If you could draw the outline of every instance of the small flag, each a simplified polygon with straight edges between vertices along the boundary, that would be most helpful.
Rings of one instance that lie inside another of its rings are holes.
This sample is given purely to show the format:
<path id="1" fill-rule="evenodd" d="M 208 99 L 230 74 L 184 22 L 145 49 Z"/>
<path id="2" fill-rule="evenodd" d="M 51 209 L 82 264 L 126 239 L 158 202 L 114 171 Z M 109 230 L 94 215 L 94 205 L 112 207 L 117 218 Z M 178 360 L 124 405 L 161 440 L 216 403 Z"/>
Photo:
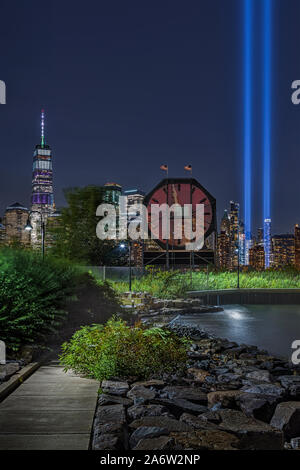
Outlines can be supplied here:
<path id="1" fill-rule="evenodd" d="M 192 171 L 192 166 L 190 165 L 186 165 L 185 167 L 184 165 L 184 169 L 187 171 Z"/>
<path id="2" fill-rule="evenodd" d="M 160 166 L 160 169 L 164 171 L 168 171 L 168 165 L 163 164 L 163 165 Z"/>

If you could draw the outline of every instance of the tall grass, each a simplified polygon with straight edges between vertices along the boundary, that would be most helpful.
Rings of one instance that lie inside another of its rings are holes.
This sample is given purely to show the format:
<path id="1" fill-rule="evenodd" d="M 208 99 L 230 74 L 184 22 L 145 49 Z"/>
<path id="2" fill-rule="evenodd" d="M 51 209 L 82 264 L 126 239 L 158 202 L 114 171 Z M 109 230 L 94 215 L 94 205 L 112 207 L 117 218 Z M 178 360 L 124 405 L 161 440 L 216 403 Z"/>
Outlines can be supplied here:
<path id="1" fill-rule="evenodd" d="M 203 290 L 232 289 L 237 287 L 237 272 L 222 272 L 218 271 L 204 272 L 194 272 L 191 277 L 191 272 L 183 273 L 176 271 L 169 273 L 161 271 L 152 271 L 140 279 L 133 280 L 132 285 L 132 290 L 138 292 L 147 292 L 156 297 L 163 298 L 174 298 L 185 297 L 189 290 Z M 291 268 L 284 270 L 275 270 L 244 272 L 240 272 L 240 288 L 248 289 L 255 288 L 275 288 L 279 289 L 288 288 L 296 288 L 300 289 L 300 272 Z M 128 291 L 128 282 L 119 282 L 115 281 L 110 283 L 119 294 Z"/>

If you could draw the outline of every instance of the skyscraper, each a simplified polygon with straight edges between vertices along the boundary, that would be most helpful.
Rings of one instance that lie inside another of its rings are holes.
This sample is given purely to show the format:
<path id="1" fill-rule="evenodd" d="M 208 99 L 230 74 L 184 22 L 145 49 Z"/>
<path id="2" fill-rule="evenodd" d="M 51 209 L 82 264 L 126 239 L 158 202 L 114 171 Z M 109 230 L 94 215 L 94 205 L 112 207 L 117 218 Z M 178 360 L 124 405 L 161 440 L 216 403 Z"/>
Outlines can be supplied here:
<path id="1" fill-rule="evenodd" d="M 295 267 L 298 269 L 300 269 L 300 228 L 298 224 L 296 224 L 294 230 L 295 249 Z"/>
<path id="2" fill-rule="evenodd" d="M 265 262 L 265 267 L 266 269 L 270 267 L 271 261 L 271 254 L 272 250 L 271 239 L 271 219 L 265 219 L 264 222 L 264 242 Z"/>
<path id="3" fill-rule="evenodd" d="M 31 211 L 33 211 L 31 218 L 32 227 L 31 238 L 32 244 L 35 245 L 39 243 L 40 233 L 40 220 L 42 216 L 45 222 L 49 215 L 55 211 L 53 188 L 52 152 L 50 146 L 45 143 L 45 114 L 43 109 L 41 112 L 41 138 L 40 143 L 36 145 L 33 157 L 32 185 L 31 206 Z"/>

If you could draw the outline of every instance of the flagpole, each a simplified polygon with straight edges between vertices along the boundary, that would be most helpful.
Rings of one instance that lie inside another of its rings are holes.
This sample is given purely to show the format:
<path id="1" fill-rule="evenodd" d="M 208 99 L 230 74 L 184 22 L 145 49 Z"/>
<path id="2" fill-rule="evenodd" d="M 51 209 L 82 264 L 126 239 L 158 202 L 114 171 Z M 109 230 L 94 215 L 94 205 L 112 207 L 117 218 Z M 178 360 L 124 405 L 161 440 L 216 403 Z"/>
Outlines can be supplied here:
<path id="1" fill-rule="evenodd" d="M 166 244 L 166 269 L 168 272 L 169 268 L 169 240 L 167 237 Z M 168 164 L 167 166 L 167 206 L 169 206 L 169 185 L 168 168 Z M 169 223 L 169 232 L 170 230 L 170 221 Z M 169 237 L 169 234 L 168 235 Z"/>

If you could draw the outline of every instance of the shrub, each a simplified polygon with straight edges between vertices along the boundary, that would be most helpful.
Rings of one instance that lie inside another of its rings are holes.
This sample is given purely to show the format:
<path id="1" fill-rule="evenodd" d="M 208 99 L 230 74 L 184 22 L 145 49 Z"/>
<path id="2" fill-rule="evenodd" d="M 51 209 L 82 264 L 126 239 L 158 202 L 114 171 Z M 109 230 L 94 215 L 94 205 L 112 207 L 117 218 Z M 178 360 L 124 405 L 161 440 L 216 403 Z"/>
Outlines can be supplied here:
<path id="1" fill-rule="evenodd" d="M 44 262 L 41 258 L 40 254 L 26 250 L 15 250 L 10 248 L 0 249 L 0 338 L 5 341 L 9 349 L 16 350 L 23 344 L 36 342 L 42 340 L 45 336 L 55 332 L 65 316 L 64 308 L 66 299 L 71 295 L 80 273 L 71 264 L 46 257 Z"/>
<path id="2" fill-rule="evenodd" d="M 63 344 L 60 359 L 66 370 L 71 369 L 78 373 L 100 380 L 106 379 L 116 376 L 120 377 L 133 376 L 140 378 L 147 378 L 157 373 L 159 374 L 165 372 L 170 373 L 183 367 L 187 360 L 188 340 L 180 337 L 167 329 L 157 328 L 144 329 L 140 324 L 130 327 L 124 321 L 113 318 L 104 325 L 95 325 L 83 327 L 75 333 L 69 342 Z"/>

